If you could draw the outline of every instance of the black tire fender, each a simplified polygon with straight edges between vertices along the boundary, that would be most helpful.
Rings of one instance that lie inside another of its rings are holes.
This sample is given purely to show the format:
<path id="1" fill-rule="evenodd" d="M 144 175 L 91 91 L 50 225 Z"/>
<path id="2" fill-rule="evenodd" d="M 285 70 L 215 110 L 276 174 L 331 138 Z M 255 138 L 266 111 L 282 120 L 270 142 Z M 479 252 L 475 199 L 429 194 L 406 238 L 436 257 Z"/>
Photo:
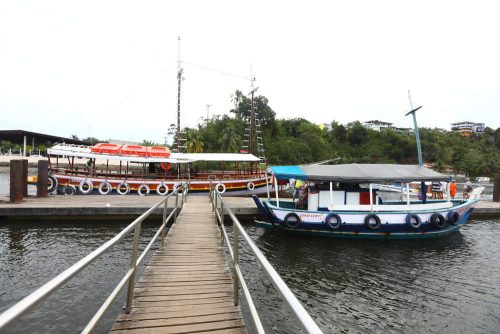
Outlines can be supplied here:
<path id="1" fill-rule="evenodd" d="M 364 225 L 368 228 L 374 230 L 378 229 L 381 225 L 381 221 L 379 217 L 375 214 L 368 214 L 364 219 Z M 375 221 L 375 223 L 372 222 L 372 219 L 376 220 Z"/>
<path id="2" fill-rule="evenodd" d="M 325 223 L 329 226 L 330 229 L 335 230 L 339 229 L 340 228 L 342 224 L 342 220 L 340 216 L 339 215 L 335 213 L 330 213 L 332 214 L 328 214 L 325 219 Z"/>

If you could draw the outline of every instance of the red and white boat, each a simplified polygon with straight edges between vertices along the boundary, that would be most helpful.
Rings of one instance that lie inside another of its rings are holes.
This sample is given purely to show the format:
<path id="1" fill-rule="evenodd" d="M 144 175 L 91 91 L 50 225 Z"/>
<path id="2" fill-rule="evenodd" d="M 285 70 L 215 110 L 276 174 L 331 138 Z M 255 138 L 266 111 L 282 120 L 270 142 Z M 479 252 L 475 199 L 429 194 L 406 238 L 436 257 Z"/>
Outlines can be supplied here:
<path id="1" fill-rule="evenodd" d="M 154 193 L 164 195 L 184 182 L 188 182 L 190 192 L 208 192 L 211 186 L 221 193 L 229 192 L 233 195 L 249 195 L 259 192 L 265 192 L 266 180 L 265 172 L 259 168 L 263 164 L 259 158 L 251 154 L 227 153 L 171 153 L 167 147 L 147 147 L 139 145 L 124 145 L 109 143 L 100 143 L 93 146 L 84 146 L 64 144 L 57 144 L 48 150 L 49 166 L 49 192 L 57 191 L 69 195 L 80 193 L 88 194 L 96 191 L 102 195 L 115 193 L 123 195 L 133 192 L 143 195 Z"/>

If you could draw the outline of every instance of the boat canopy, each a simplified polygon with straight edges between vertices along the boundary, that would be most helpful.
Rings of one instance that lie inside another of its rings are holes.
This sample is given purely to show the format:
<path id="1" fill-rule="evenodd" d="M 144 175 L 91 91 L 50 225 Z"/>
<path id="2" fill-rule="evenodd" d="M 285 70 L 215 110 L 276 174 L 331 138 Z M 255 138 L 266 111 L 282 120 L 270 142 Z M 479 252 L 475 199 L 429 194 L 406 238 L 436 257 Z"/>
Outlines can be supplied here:
<path id="1" fill-rule="evenodd" d="M 272 166 L 267 169 L 278 179 L 295 179 L 315 181 L 327 181 L 357 183 L 378 182 L 386 182 L 401 181 L 405 182 L 418 181 L 449 181 L 450 176 L 434 171 L 423 166 L 417 165 L 383 164 L 342 164 L 340 165 L 306 165 L 284 166 Z"/>
<path id="2" fill-rule="evenodd" d="M 144 157 L 128 155 L 98 153 L 92 152 L 90 146 L 63 144 L 57 144 L 47 150 L 48 155 L 69 156 L 83 158 L 92 158 L 110 160 L 117 160 L 135 162 L 154 162 L 187 163 L 198 161 L 216 161 L 239 162 L 257 162 L 261 160 L 259 158 L 251 154 L 225 153 L 171 153 L 169 157 Z"/>

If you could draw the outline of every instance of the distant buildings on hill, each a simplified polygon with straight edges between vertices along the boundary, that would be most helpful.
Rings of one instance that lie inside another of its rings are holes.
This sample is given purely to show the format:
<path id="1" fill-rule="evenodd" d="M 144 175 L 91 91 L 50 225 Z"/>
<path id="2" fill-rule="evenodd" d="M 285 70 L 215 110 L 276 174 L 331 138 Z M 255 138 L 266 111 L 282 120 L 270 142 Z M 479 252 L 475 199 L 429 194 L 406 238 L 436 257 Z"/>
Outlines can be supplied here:
<path id="1" fill-rule="evenodd" d="M 411 128 L 401 128 L 393 126 L 393 123 L 385 122 L 377 120 L 373 120 L 365 122 L 362 125 L 367 128 L 377 131 L 387 130 L 391 130 L 402 133 L 413 133 L 415 129 Z"/>
<path id="2" fill-rule="evenodd" d="M 468 121 L 461 121 L 463 122 L 452 123 L 451 126 L 451 130 L 463 136 L 468 137 L 472 135 L 473 133 L 477 134 L 481 134 L 484 133 L 485 125 L 485 123 L 476 123 Z"/>

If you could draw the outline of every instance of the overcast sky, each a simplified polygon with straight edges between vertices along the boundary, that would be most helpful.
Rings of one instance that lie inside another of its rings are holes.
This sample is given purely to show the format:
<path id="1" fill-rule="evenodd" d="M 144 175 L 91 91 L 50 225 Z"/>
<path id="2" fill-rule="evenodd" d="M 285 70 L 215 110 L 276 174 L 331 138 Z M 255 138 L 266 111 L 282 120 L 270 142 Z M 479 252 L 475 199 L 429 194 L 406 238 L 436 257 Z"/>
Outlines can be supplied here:
<path id="1" fill-rule="evenodd" d="M 248 94 L 250 72 L 252 67 L 260 95 L 265 95 L 279 118 L 303 117 L 316 123 L 363 121 L 378 119 L 403 127 L 412 127 L 412 118 L 403 116 L 409 109 L 408 90 L 411 90 L 414 107 L 424 105 L 418 112 L 419 126 L 450 128 L 450 123 L 465 120 L 484 123 L 493 128 L 500 127 L 500 1 L 218 1 L 0 1 L 0 129 L 21 129 L 64 136 L 108 138 L 138 141 L 145 139 L 163 143 L 169 123 L 176 123 L 176 99 L 177 35 L 182 37 L 180 52 L 181 60 L 217 70 L 212 71 L 184 63 L 182 126 L 194 126 L 206 116 L 206 105 L 210 103 L 210 114 L 227 114 L 231 106 L 231 95 L 237 88 Z"/>

